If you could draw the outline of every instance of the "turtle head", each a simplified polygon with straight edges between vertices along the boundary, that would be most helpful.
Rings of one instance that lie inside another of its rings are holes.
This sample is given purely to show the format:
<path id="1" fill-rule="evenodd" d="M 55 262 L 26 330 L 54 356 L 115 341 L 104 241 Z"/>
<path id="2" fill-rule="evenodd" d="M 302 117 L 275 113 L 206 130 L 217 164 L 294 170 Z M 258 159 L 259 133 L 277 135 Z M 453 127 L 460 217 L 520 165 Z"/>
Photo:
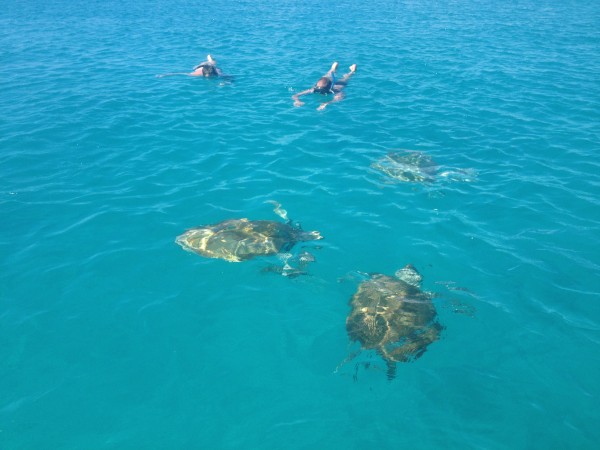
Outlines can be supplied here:
<path id="1" fill-rule="evenodd" d="M 395 276 L 400 280 L 408 284 L 419 288 L 422 281 L 422 276 L 412 264 L 408 264 L 395 272 Z"/>
<path id="2" fill-rule="evenodd" d="M 321 240 L 324 237 L 317 231 L 311 231 L 307 232 L 301 231 L 298 237 L 301 241 Z"/>
<path id="3" fill-rule="evenodd" d="M 205 250 L 207 241 L 214 233 L 212 230 L 202 227 L 187 230 L 176 238 L 175 242 L 182 247 L 186 251 L 196 252 Z"/>

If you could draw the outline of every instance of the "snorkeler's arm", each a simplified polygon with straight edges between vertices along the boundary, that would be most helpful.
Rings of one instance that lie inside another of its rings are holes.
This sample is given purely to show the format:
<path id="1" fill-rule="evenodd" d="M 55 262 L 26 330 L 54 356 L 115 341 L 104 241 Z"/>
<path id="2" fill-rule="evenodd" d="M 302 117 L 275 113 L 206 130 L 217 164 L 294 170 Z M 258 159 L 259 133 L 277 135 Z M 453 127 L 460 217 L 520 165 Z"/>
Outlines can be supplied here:
<path id="1" fill-rule="evenodd" d="M 297 93 L 292 96 L 292 98 L 294 101 L 294 106 L 302 106 L 304 103 L 299 100 L 299 98 L 300 96 L 308 94 L 313 93 L 313 88 L 310 88 L 298 93 Z"/>
<path id="2" fill-rule="evenodd" d="M 191 76 L 191 74 L 190 73 L 186 73 L 183 72 L 179 73 L 173 73 L 159 74 L 155 76 L 158 78 L 160 78 L 168 76 L 181 75 Z"/>
<path id="3" fill-rule="evenodd" d="M 343 100 L 344 96 L 344 93 L 342 92 L 337 92 L 331 101 L 321 103 L 317 109 L 318 110 L 324 110 L 329 104 Z"/>

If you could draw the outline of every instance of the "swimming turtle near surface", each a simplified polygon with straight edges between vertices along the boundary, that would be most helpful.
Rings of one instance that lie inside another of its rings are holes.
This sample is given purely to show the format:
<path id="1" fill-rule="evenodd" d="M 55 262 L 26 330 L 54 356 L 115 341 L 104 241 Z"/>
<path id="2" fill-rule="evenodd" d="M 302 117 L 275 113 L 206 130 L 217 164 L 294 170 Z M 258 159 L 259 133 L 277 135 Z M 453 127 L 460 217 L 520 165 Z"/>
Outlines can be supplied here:
<path id="1" fill-rule="evenodd" d="M 422 152 L 414 151 L 395 151 L 388 153 L 383 157 L 371 164 L 371 167 L 381 172 L 398 181 L 405 182 L 432 182 L 438 179 L 445 179 L 451 181 L 455 181 L 470 182 L 476 180 L 476 173 L 470 169 L 461 169 L 445 168 L 438 166 L 434 160 L 428 155 Z"/>
<path id="2" fill-rule="evenodd" d="M 323 239 L 318 231 L 305 232 L 299 226 L 288 219 L 286 211 L 282 209 L 280 203 L 269 201 L 275 205 L 274 211 L 281 217 L 286 220 L 286 223 L 267 220 L 232 219 L 212 224 L 191 228 L 176 238 L 176 242 L 185 250 L 198 254 L 205 257 L 222 259 L 232 262 L 239 262 L 251 259 L 257 256 L 273 255 L 284 252 L 289 252 L 297 242 Z"/>
<path id="3" fill-rule="evenodd" d="M 363 349 L 373 349 L 383 358 L 387 365 L 387 375 L 390 380 L 395 377 L 396 362 L 408 362 L 419 358 L 426 350 L 429 345 L 439 339 L 443 327 L 436 321 L 437 313 L 432 300 L 434 295 L 421 289 L 422 277 L 414 267 L 410 264 L 399 270 L 392 276 L 377 273 L 373 274 L 359 285 L 350 302 L 351 310 L 346 321 L 347 333 L 352 341 L 358 341 Z"/>

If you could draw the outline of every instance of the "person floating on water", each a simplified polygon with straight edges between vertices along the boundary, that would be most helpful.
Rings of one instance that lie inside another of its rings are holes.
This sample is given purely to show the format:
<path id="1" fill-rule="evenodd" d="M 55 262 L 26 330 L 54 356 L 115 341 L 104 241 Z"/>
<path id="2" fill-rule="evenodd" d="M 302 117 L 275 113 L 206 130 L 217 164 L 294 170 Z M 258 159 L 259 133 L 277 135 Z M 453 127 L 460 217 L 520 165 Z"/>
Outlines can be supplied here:
<path id="1" fill-rule="evenodd" d="M 217 63 L 210 55 L 207 55 L 207 60 L 199 64 L 193 68 L 193 72 L 187 73 L 182 72 L 157 75 L 157 77 L 161 77 L 177 75 L 182 75 L 198 77 L 221 77 L 230 78 L 222 73 L 221 69 L 217 68 Z"/>
<path id="2" fill-rule="evenodd" d="M 298 93 L 292 96 L 294 102 L 294 106 L 300 107 L 304 104 L 299 98 L 300 96 L 313 93 L 317 93 L 325 95 L 330 94 L 334 94 L 333 99 L 323 103 L 321 103 L 317 109 L 322 110 L 326 108 L 328 104 L 342 100 L 344 96 L 343 90 L 351 76 L 356 72 L 357 66 L 356 64 L 352 64 L 349 68 L 350 71 L 340 79 L 336 79 L 336 71 L 339 64 L 335 61 L 328 72 L 318 80 L 316 84 L 311 88 Z"/>

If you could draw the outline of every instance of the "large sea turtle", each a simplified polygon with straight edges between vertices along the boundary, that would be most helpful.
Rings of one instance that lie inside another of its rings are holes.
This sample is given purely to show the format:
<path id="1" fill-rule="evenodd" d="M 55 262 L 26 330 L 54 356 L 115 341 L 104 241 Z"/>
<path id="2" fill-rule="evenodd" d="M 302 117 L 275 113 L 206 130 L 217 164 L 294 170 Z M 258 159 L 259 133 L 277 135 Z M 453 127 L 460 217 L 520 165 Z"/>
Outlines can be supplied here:
<path id="1" fill-rule="evenodd" d="M 397 362 L 407 362 L 418 358 L 425 352 L 428 345 L 439 339 L 443 327 L 436 320 L 436 310 L 432 302 L 433 294 L 421 290 L 420 286 L 422 278 L 415 268 L 410 264 L 396 272 L 394 276 L 379 274 L 370 274 L 369 278 L 361 283 L 350 301 L 352 309 L 346 321 L 346 329 L 351 340 L 360 342 L 362 349 L 374 349 L 386 362 L 388 379 L 393 379 L 395 375 L 395 366 Z"/>
<path id="2" fill-rule="evenodd" d="M 445 179 L 451 181 L 469 182 L 476 180 L 476 173 L 471 169 L 458 169 L 438 166 L 430 156 L 422 152 L 414 151 L 395 151 L 388 153 L 383 157 L 371 164 L 371 167 L 382 172 L 392 178 L 399 181 L 406 182 L 432 182 L 438 179 Z"/>
<path id="3" fill-rule="evenodd" d="M 232 262 L 239 262 L 263 255 L 272 255 L 289 251 L 298 241 L 307 241 L 323 239 L 318 231 L 305 232 L 296 224 L 287 219 L 287 214 L 277 202 L 272 202 L 275 206 L 275 212 L 287 221 L 286 223 L 267 220 L 232 219 L 213 224 L 206 225 L 190 229 L 176 238 L 176 243 L 186 250 L 206 257 L 223 259 Z"/>

